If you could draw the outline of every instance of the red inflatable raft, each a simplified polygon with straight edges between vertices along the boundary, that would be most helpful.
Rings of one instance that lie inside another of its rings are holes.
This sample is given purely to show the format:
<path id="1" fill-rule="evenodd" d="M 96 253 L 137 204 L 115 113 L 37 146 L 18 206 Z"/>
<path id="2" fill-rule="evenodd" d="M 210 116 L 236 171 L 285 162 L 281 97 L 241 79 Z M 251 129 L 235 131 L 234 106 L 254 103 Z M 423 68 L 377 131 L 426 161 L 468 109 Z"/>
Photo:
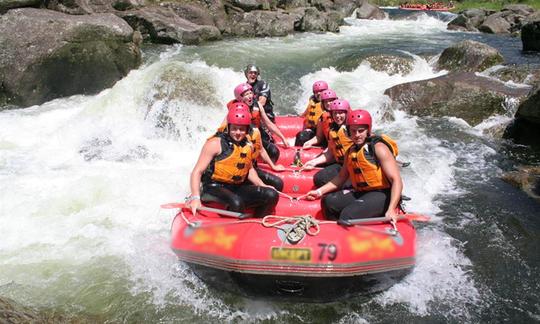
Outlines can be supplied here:
<path id="1" fill-rule="evenodd" d="M 171 229 L 172 238 L 171 247 L 181 261 L 186 262 L 203 281 L 215 287 L 254 296 L 317 302 L 331 301 L 354 294 L 376 292 L 387 288 L 410 272 L 415 263 L 416 231 L 409 218 L 405 217 L 398 222 L 395 228 L 383 218 L 360 220 L 353 226 L 344 226 L 323 218 L 319 200 L 313 201 L 297 199 L 313 188 L 313 176 L 317 170 L 305 171 L 292 167 L 286 171 L 276 174 L 284 180 L 285 187 L 273 214 L 262 218 L 243 218 L 244 214 L 222 211 L 220 205 L 208 206 L 194 215 L 181 204 L 167 204 L 164 208 L 179 208 Z M 296 129 L 285 136 L 290 137 L 298 128 L 300 118 L 277 117 L 280 129 Z M 307 157 L 302 155 L 309 150 L 299 150 L 302 159 Z"/>

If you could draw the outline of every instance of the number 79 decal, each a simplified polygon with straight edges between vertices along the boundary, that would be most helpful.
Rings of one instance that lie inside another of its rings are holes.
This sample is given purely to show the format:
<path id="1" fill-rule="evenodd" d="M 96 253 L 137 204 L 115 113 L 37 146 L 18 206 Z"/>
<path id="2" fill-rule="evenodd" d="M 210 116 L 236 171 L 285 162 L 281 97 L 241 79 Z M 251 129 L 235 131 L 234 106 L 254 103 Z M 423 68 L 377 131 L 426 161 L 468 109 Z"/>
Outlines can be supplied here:
<path id="1" fill-rule="evenodd" d="M 329 261 L 333 261 L 336 259 L 337 255 L 337 249 L 336 245 L 332 244 L 320 243 L 318 245 L 321 249 L 319 255 L 319 261 L 321 261 L 324 259 L 328 259 Z"/>

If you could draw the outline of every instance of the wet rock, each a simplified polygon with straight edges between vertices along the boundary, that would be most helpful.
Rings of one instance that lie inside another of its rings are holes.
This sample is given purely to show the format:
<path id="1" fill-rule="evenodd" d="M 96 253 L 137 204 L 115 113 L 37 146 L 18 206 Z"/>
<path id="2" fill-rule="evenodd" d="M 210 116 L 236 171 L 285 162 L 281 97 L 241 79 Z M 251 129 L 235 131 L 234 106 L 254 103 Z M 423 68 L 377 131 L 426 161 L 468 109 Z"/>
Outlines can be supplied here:
<path id="1" fill-rule="evenodd" d="M 41 4 L 41 0 L 0 0 L 0 14 L 4 13 L 9 10 L 11 9 L 27 7 L 39 7 Z"/>
<path id="2" fill-rule="evenodd" d="M 83 157 L 85 161 L 102 160 L 121 162 L 127 162 L 147 158 L 149 154 L 149 149 L 142 145 L 136 145 L 133 147 L 127 147 L 118 145 L 114 146 L 112 140 L 106 137 L 104 138 L 94 138 L 86 142 L 81 148 L 79 152 Z"/>
<path id="3" fill-rule="evenodd" d="M 326 15 L 322 12 L 313 7 L 304 9 L 304 15 L 297 30 L 304 31 L 323 31 L 327 30 L 327 26 Z"/>
<path id="4" fill-rule="evenodd" d="M 451 71 L 467 71 L 471 72 L 476 71 L 482 71 L 492 66 L 502 63 L 504 60 L 501 54 L 494 48 L 482 43 L 470 40 L 466 40 L 450 46 L 443 51 L 437 63 L 438 69 L 445 69 Z"/>
<path id="5" fill-rule="evenodd" d="M 413 68 L 414 60 L 409 57 L 404 57 L 388 55 L 380 55 L 372 56 L 365 58 L 365 61 L 369 62 L 372 69 L 379 71 L 388 73 L 390 75 L 398 74 L 405 75 L 411 72 Z"/>
<path id="6" fill-rule="evenodd" d="M 282 9 L 289 10 L 289 9 L 302 8 L 309 7 L 310 5 L 309 1 L 307 0 L 279 0 L 277 3 L 277 7 Z"/>
<path id="7" fill-rule="evenodd" d="M 343 17 L 348 17 L 352 15 L 355 9 L 362 7 L 363 5 L 368 3 L 368 0 L 333 0 L 332 4 L 333 4 L 329 9 L 328 7 L 327 11 L 336 11 L 340 13 L 342 18 Z"/>
<path id="8" fill-rule="evenodd" d="M 135 10 L 126 11 L 118 14 L 125 20 L 126 20 L 133 29 L 139 30 L 147 40 L 157 43 L 170 44 L 174 43 L 191 44 L 198 44 L 202 42 L 221 39 L 221 34 L 219 30 L 216 26 L 204 25 L 198 25 L 191 22 L 178 16 L 173 9 L 160 6 L 150 6 Z"/>
<path id="9" fill-rule="evenodd" d="M 522 190 L 530 196 L 540 202 L 540 167 L 536 166 L 521 166 L 515 171 L 511 171 L 503 174 L 502 179 L 516 187 Z"/>
<path id="10" fill-rule="evenodd" d="M 0 323 L 12 324 L 41 323 L 96 323 L 104 320 L 96 317 L 87 317 L 71 318 L 53 311 L 40 311 L 30 307 L 23 306 L 8 298 L 0 297 Z"/>
<path id="11" fill-rule="evenodd" d="M 501 34 L 507 34 L 512 32 L 512 31 L 520 28 L 520 25 L 516 25 L 516 21 L 518 24 L 520 20 L 516 20 L 515 16 L 509 11 L 503 11 L 488 16 L 484 21 L 478 28 L 481 31 L 486 33 Z"/>
<path id="12" fill-rule="evenodd" d="M 208 9 L 203 7 L 196 3 L 185 3 L 169 2 L 160 3 L 162 7 L 169 8 L 178 16 L 184 19 L 197 25 L 203 25 L 214 26 L 216 25 L 213 16 L 210 14 Z"/>
<path id="13" fill-rule="evenodd" d="M 253 37 L 260 37 L 283 36 L 294 32 L 296 16 L 279 9 L 276 11 L 262 11 L 258 10 L 236 15 L 232 17 L 232 20 L 237 22 L 231 27 L 231 34 L 236 36 Z"/>
<path id="14" fill-rule="evenodd" d="M 381 20 L 387 18 L 387 16 L 385 12 L 377 7 L 377 6 L 372 5 L 367 2 L 365 2 L 357 9 L 356 13 L 356 17 L 359 19 L 368 19 Z"/>
<path id="15" fill-rule="evenodd" d="M 521 38 L 523 47 L 523 51 L 540 51 L 540 17 L 538 20 L 529 22 L 530 23 L 525 24 L 521 30 Z"/>
<path id="16" fill-rule="evenodd" d="M 140 49 L 132 42 L 133 30 L 126 22 L 112 14 L 100 14 L 80 16 L 72 16 L 44 9 L 13 9 L 0 17 L 0 47 L 2 51 L 0 58 L 0 96 L 8 103 L 24 106 L 39 104 L 52 99 L 77 94 L 93 94 L 111 86 L 141 62 Z"/>
<path id="17" fill-rule="evenodd" d="M 145 0 L 46 0 L 44 3 L 48 9 L 74 15 L 80 15 L 100 13 L 105 13 L 109 12 L 113 13 L 117 10 L 123 11 L 124 10 L 141 7 L 145 5 Z"/>
<path id="18" fill-rule="evenodd" d="M 172 65 L 168 67 L 161 74 L 154 82 L 152 101 L 165 100 L 171 101 L 178 100 L 189 100 L 194 103 L 201 106 L 205 106 L 220 107 L 220 102 L 216 95 L 218 92 L 211 80 L 210 76 L 198 74 L 187 70 L 181 66 Z"/>
<path id="19" fill-rule="evenodd" d="M 295 9 L 294 13 L 298 14 L 295 20 L 295 30 L 304 32 L 305 31 L 324 31 L 339 32 L 339 26 L 343 24 L 343 16 L 339 12 L 335 11 L 320 12 L 320 11 L 313 7 Z"/>
<path id="20" fill-rule="evenodd" d="M 533 8 L 527 5 L 521 4 L 508 4 L 503 7 L 502 11 L 509 11 L 519 15 L 526 16 L 527 16 L 534 12 Z"/>
<path id="21" fill-rule="evenodd" d="M 486 11 L 482 9 L 468 9 L 463 12 L 463 16 L 465 16 L 468 20 L 471 25 L 476 28 L 480 26 L 484 20 L 486 16 Z"/>
<path id="22" fill-rule="evenodd" d="M 533 86 L 540 83 L 540 69 L 533 69 L 528 66 L 524 65 L 520 65 L 518 66 L 505 66 L 494 71 L 488 73 L 488 75 L 497 78 L 502 81 L 505 82 L 511 81 L 517 84 L 527 84 Z"/>
<path id="23" fill-rule="evenodd" d="M 513 139 L 516 143 L 531 145 L 536 147 L 540 147 L 540 85 L 539 85 L 532 89 L 529 95 L 519 106 L 512 124 L 506 129 L 505 137 Z"/>
<path id="24" fill-rule="evenodd" d="M 462 14 L 458 15 L 458 16 L 448 23 L 447 28 L 448 30 L 465 31 L 477 31 L 477 29 L 470 21 L 467 17 Z"/>
<path id="25" fill-rule="evenodd" d="M 471 72 L 456 72 L 441 77 L 398 85 L 384 91 L 393 101 L 394 108 L 403 109 L 412 114 L 419 116 L 433 116 L 437 117 L 448 116 L 461 118 L 471 125 L 475 126 L 494 114 L 501 114 L 505 112 L 503 105 L 507 97 L 518 98 L 523 98 L 528 94 L 529 89 L 508 87 L 497 81 L 477 75 Z"/>
<path id="26" fill-rule="evenodd" d="M 232 4 L 236 7 L 240 8 L 244 11 L 248 12 L 250 11 L 257 10 L 270 9 L 270 1 L 266 0 L 231 0 Z"/>

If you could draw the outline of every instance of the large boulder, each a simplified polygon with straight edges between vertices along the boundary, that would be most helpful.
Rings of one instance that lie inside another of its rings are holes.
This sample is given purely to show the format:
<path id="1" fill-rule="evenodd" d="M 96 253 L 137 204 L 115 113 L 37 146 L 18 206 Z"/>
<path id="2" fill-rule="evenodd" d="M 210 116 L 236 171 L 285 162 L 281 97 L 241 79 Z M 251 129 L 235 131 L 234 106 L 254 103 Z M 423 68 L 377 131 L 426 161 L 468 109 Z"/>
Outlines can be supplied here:
<path id="1" fill-rule="evenodd" d="M 533 8 L 527 5 L 523 4 L 508 4 L 503 7 L 502 11 L 510 11 L 516 14 L 524 16 L 527 16 L 534 12 Z"/>
<path id="2" fill-rule="evenodd" d="M 536 166 L 519 166 L 517 170 L 504 173 L 502 177 L 503 180 L 522 190 L 530 196 L 540 202 L 540 167 Z"/>
<path id="3" fill-rule="evenodd" d="M 496 78 L 504 82 L 511 82 L 519 84 L 525 84 L 533 86 L 540 84 L 540 68 L 535 69 L 528 65 L 511 65 L 509 66 L 504 66 L 495 70 L 489 71 L 488 75 Z"/>
<path id="4" fill-rule="evenodd" d="M 297 19 L 297 15 L 291 14 L 280 9 L 276 11 L 266 11 L 256 10 L 245 13 L 235 14 L 231 19 L 237 23 L 231 26 L 231 34 L 235 36 L 256 37 L 285 36 L 295 31 L 295 23 Z"/>
<path id="5" fill-rule="evenodd" d="M 486 16 L 486 11 L 482 9 L 469 9 L 467 10 L 466 10 L 462 13 L 468 20 L 471 25 L 476 28 L 480 26 L 484 20 Z"/>
<path id="6" fill-rule="evenodd" d="M 170 8 L 177 16 L 198 25 L 202 25 L 215 26 L 214 17 L 210 13 L 208 9 L 203 7 L 197 3 L 186 3 L 170 2 L 161 3 L 162 7 Z"/>
<path id="7" fill-rule="evenodd" d="M 111 86 L 141 63 L 140 48 L 132 42 L 133 30 L 125 21 L 112 14 L 100 14 L 80 16 L 72 16 L 44 9 L 23 8 L 11 10 L 0 17 L 0 101 L 6 104 L 26 106 L 42 103 L 55 98 L 77 94 L 92 94 Z"/>
<path id="8" fill-rule="evenodd" d="M 313 7 L 309 7 L 307 8 L 299 8 L 294 10 L 291 14 L 298 13 L 297 17 L 295 21 L 295 31 L 314 31 L 312 32 L 320 31 L 339 32 L 339 26 L 343 24 L 343 17 L 341 13 L 337 11 L 330 11 L 322 12 Z"/>
<path id="9" fill-rule="evenodd" d="M 143 8 L 117 13 L 135 29 L 141 31 L 144 38 L 155 43 L 159 43 L 170 44 L 174 43 L 191 44 L 198 44 L 202 42 L 221 39 L 221 34 L 218 28 L 212 25 L 198 25 L 178 16 L 173 9 L 163 6 L 149 6 Z"/>
<path id="10" fill-rule="evenodd" d="M 380 54 L 382 55 L 377 55 L 366 57 L 365 61 L 369 62 L 371 68 L 377 71 L 385 72 L 390 75 L 398 74 L 405 75 L 411 72 L 413 68 L 414 61 L 411 57 L 407 57 L 397 56 L 385 54 Z"/>
<path id="11" fill-rule="evenodd" d="M 486 33 L 501 34 L 506 34 L 511 33 L 512 27 L 511 23 L 505 18 L 510 14 L 507 12 L 498 12 L 487 17 L 484 21 L 478 28 L 481 31 Z"/>
<path id="12" fill-rule="evenodd" d="M 283 9 L 288 10 L 298 8 L 302 8 L 309 7 L 310 5 L 309 0 L 278 0 L 277 5 L 277 7 Z"/>
<path id="13" fill-rule="evenodd" d="M 232 0 L 231 2 L 233 6 L 240 8 L 244 11 L 249 12 L 249 11 L 258 10 L 266 10 L 270 9 L 270 1 L 268 0 Z"/>
<path id="14" fill-rule="evenodd" d="M 451 46 L 443 51 L 437 63 L 438 68 L 453 71 L 467 71 L 471 72 L 478 71 L 482 71 L 492 66 L 502 63 L 504 60 L 501 54 L 494 48 L 488 45 L 478 42 L 470 40 L 465 40 Z"/>
<path id="15" fill-rule="evenodd" d="M 381 20 L 387 18 L 387 16 L 385 12 L 377 7 L 367 2 L 365 2 L 357 9 L 356 13 L 356 17 L 359 19 L 368 19 Z"/>
<path id="16" fill-rule="evenodd" d="M 514 121 L 506 130 L 505 137 L 514 139 L 518 143 L 531 145 L 540 148 L 540 84 L 531 90 L 529 97 L 520 104 L 516 113 Z"/>
<path id="17" fill-rule="evenodd" d="M 464 14 L 459 14 L 458 16 L 448 23 L 447 28 L 448 30 L 463 31 L 478 31 L 477 29 L 470 20 L 471 19 L 467 18 Z"/>
<path id="18" fill-rule="evenodd" d="M 77 15 L 112 12 L 113 13 L 117 10 L 124 11 L 122 10 L 134 9 L 145 5 L 145 0 L 45 0 L 44 2 L 47 8 L 53 10 L 69 14 Z"/>
<path id="19" fill-rule="evenodd" d="M 29 7 L 38 7 L 40 6 L 42 1 L 40 0 L 0 0 L 0 15 L 8 10 L 16 8 Z"/>
<path id="20" fill-rule="evenodd" d="M 504 113 L 503 105 L 508 97 L 517 98 L 524 98 L 530 89 L 509 87 L 495 80 L 479 76 L 472 72 L 457 72 L 431 79 L 401 84 L 388 89 L 384 92 L 393 100 L 393 105 L 417 116 L 433 116 L 437 117 L 448 116 L 461 118 L 471 125 L 476 125 L 494 114 L 500 114 Z"/>
<path id="21" fill-rule="evenodd" d="M 540 51 L 540 19 L 536 20 L 538 21 L 533 21 L 526 24 L 522 27 L 521 34 L 521 38 L 523 47 L 523 51 Z"/>

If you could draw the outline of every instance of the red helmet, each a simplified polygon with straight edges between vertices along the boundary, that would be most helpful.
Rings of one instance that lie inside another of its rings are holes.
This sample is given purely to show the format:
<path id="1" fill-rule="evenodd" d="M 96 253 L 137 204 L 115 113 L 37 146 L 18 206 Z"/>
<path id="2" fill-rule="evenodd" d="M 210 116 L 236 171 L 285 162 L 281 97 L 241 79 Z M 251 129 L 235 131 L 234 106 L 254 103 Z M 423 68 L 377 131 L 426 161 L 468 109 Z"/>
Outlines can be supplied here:
<path id="1" fill-rule="evenodd" d="M 328 110 L 331 111 L 348 111 L 350 110 L 350 106 L 348 101 L 343 99 L 335 99 L 337 100 L 333 100 L 329 105 Z"/>
<path id="2" fill-rule="evenodd" d="M 245 92 L 249 90 L 252 90 L 252 86 L 246 83 L 241 83 L 235 87 L 234 92 L 235 99 L 239 101 L 242 101 L 242 94 Z"/>
<path id="3" fill-rule="evenodd" d="M 326 90 L 329 88 L 327 82 L 320 80 L 322 81 L 318 81 L 314 82 L 313 87 L 313 93 L 322 92 L 320 91 Z"/>
<path id="4" fill-rule="evenodd" d="M 321 94 L 321 100 L 332 100 L 337 99 L 337 96 L 335 92 L 331 89 L 326 89 L 328 90 L 324 90 Z"/>
<path id="5" fill-rule="evenodd" d="M 251 123 L 251 114 L 248 106 L 242 102 L 238 102 L 229 107 L 229 111 L 227 115 L 227 124 L 242 125 L 249 126 Z"/>
<path id="6" fill-rule="evenodd" d="M 354 110 L 350 111 L 347 117 L 346 125 L 348 126 L 357 125 L 367 125 L 368 127 L 368 134 L 372 133 L 371 132 L 372 124 L 372 118 L 369 112 L 365 110 L 361 109 L 357 109 L 359 110 Z"/>

